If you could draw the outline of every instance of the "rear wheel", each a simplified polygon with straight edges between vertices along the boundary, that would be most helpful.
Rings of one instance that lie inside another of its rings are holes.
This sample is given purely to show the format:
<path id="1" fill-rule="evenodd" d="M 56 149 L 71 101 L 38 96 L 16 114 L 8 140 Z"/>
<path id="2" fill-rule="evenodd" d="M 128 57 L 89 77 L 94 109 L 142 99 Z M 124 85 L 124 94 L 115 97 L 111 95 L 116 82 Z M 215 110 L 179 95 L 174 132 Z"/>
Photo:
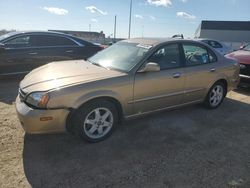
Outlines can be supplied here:
<path id="1" fill-rule="evenodd" d="M 73 126 L 75 130 L 74 132 L 79 135 L 80 135 L 80 137 L 89 142 L 98 142 L 103 140 L 110 136 L 114 130 L 117 125 L 118 119 L 118 114 L 115 105 L 108 101 L 104 100 L 97 100 L 95 101 L 87 104 L 78 109 L 78 110 L 75 115 L 72 119 Z"/>
<path id="2" fill-rule="evenodd" d="M 223 101 L 225 96 L 226 96 L 226 88 L 223 82 L 216 82 L 211 88 L 209 91 L 205 100 L 204 103 L 207 108 L 214 109 L 220 106 Z"/>

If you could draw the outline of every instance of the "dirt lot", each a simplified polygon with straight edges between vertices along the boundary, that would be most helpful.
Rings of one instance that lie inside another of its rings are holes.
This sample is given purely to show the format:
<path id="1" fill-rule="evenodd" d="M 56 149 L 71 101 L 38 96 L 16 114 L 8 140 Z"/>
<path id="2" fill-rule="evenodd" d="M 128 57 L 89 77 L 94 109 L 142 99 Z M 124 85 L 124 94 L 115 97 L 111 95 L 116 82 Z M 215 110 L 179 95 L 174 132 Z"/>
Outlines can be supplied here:
<path id="1" fill-rule="evenodd" d="M 118 128 L 111 138 L 103 142 L 95 144 L 88 144 L 69 134 L 32 136 L 25 135 L 16 117 L 13 102 L 17 93 L 18 84 L 14 81 L 0 82 L 0 187 L 99 187 L 154 187 L 183 188 L 206 187 L 210 188 L 239 187 L 250 188 L 250 88 L 244 88 L 229 93 L 223 105 L 216 110 L 207 110 L 198 105 L 188 107 L 172 111 L 168 111 L 131 121 L 126 122 Z"/>

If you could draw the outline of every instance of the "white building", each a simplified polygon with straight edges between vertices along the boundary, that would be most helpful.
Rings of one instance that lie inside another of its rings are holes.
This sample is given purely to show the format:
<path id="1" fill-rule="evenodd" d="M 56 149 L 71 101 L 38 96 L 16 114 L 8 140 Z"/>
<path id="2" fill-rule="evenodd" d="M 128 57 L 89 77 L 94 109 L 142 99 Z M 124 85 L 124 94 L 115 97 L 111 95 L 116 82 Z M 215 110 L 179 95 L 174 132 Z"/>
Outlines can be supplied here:
<path id="1" fill-rule="evenodd" d="M 195 38 L 208 38 L 217 40 L 225 43 L 230 47 L 233 49 L 238 49 L 241 44 L 250 42 L 250 21 L 202 21 L 195 33 Z"/>

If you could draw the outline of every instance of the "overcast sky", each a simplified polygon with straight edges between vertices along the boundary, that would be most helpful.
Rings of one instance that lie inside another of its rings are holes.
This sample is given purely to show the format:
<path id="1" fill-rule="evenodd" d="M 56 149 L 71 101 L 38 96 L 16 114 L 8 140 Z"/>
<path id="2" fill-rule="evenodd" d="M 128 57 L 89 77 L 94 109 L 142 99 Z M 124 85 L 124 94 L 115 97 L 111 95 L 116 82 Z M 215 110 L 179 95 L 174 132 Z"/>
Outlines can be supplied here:
<path id="1" fill-rule="evenodd" d="M 63 30 L 68 30 L 89 31 L 89 25 L 91 25 L 91 31 L 103 32 L 108 36 L 112 36 L 114 28 L 114 16 L 117 15 L 117 37 L 127 38 L 128 34 L 129 10 L 130 0 L 0 0 L 0 29 L 33 30 L 46 30 L 50 29 Z M 166 37 L 182 33 L 186 37 L 193 37 L 196 29 L 202 20 L 219 20 L 250 21 L 249 9 L 250 5 L 250 0 L 133 0 L 132 21 L 131 37 Z"/>

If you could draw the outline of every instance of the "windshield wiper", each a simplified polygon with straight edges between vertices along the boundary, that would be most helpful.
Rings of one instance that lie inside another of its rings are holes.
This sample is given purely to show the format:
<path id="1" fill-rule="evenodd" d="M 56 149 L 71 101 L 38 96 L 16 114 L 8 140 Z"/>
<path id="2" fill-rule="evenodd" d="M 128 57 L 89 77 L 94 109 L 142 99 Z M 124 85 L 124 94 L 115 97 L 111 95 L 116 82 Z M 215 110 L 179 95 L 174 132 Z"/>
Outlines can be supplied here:
<path id="1" fill-rule="evenodd" d="M 88 59 L 87 61 L 92 64 L 106 69 L 109 70 L 108 68 L 101 65 Z"/>

